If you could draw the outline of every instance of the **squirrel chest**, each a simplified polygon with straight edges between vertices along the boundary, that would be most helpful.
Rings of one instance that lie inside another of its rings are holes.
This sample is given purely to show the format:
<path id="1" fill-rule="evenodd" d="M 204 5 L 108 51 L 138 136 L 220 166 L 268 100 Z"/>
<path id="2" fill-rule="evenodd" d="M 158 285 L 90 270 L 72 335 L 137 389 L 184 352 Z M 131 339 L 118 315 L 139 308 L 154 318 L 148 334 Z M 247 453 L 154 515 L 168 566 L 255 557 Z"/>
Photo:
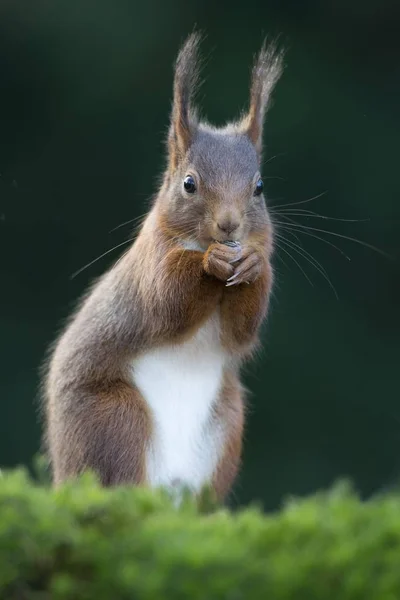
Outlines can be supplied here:
<path id="1" fill-rule="evenodd" d="M 198 490 L 212 479 L 223 450 L 224 436 L 223 428 L 215 413 L 215 409 L 223 382 L 224 368 L 229 358 L 220 344 L 220 321 L 217 313 L 197 330 L 193 337 L 183 343 L 156 348 L 135 359 L 132 364 L 132 375 L 134 383 L 141 393 L 148 406 L 152 419 L 152 435 L 146 450 L 146 464 L 147 480 L 150 485 L 169 485 L 178 480 L 183 481 L 194 490 Z"/>

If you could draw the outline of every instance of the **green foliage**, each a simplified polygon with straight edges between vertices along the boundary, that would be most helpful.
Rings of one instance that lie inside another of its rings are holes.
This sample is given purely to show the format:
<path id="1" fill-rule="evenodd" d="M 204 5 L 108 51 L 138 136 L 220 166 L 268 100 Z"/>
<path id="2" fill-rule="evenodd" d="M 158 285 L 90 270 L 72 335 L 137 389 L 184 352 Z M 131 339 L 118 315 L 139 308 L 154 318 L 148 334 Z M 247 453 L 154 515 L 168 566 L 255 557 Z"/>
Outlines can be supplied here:
<path id="1" fill-rule="evenodd" d="M 189 599 L 194 600 L 293 600 L 398 600 L 400 596 L 400 496 L 390 495 L 363 504 L 347 486 L 339 486 L 328 494 L 319 494 L 301 501 L 290 501 L 278 514 L 266 515 L 254 508 L 232 513 L 225 509 L 217 509 L 202 515 L 192 500 L 186 499 L 180 509 L 176 509 L 166 493 L 130 488 L 104 490 L 88 475 L 57 490 L 31 481 L 23 470 L 4 474 L 0 481 L 0 599 L 5 600 L 123 600 Z"/>

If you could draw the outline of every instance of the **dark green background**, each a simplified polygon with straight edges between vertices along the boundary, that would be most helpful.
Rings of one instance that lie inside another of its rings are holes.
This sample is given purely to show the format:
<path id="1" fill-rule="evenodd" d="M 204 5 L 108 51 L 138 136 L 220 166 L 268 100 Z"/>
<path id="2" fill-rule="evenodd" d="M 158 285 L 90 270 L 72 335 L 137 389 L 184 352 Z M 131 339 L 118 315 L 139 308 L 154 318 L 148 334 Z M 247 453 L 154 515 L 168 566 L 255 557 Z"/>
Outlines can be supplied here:
<path id="1" fill-rule="evenodd" d="M 288 46 L 287 69 L 279 85 L 266 128 L 265 180 L 271 206 L 304 200 L 327 190 L 327 195 L 298 208 L 309 208 L 329 216 L 370 220 L 358 223 L 298 218 L 301 223 L 358 238 L 395 256 L 393 262 L 355 243 L 329 235 L 321 235 L 344 250 L 351 262 L 330 246 L 304 234 L 302 246 L 324 265 L 337 291 L 339 300 L 315 268 L 293 252 L 314 286 L 282 250 L 276 256 L 277 283 L 262 355 L 247 371 L 247 384 L 253 392 L 245 444 L 244 467 L 235 495 L 240 503 L 259 498 L 267 508 L 276 507 L 284 495 L 309 493 L 348 475 L 365 495 L 392 484 L 400 473 L 399 339 L 400 325 L 399 245 L 400 11 L 398 2 L 345 0 L 330 1 L 272 0 L 174 2 L 121 0 L 2 0 L 0 7 L 0 230 L 1 283 L 0 352 L 1 377 L 0 464 L 7 466 L 29 462 L 38 448 L 40 431 L 35 409 L 39 365 L 63 318 L 86 286 L 121 254 L 119 248 L 71 280 L 71 273 L 130 236 L 130 225 L 109 233 L 112 228 L 144 212 L 164 164 L 163 147 L 171 99 L 172 64 L 180 43 L 195 24 L 205 31 L 206 80 L 200 95 L 204 113 L 217 124 L 235 117 L 246 103 L 250 61 L 265 34 L 282 34 L 282 43 Z"/>

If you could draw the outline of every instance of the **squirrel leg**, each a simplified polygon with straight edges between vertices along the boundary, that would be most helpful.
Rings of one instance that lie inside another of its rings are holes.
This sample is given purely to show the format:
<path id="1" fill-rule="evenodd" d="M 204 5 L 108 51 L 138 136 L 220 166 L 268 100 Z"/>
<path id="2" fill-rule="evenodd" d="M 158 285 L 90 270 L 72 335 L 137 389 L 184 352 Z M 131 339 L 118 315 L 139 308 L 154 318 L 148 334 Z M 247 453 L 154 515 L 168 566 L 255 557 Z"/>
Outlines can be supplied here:
<path id="1" fill-rule="evenodd" d="M 224 450 L 214 475 L 212 485 L 219 500 L 223 501 L 229 493 L 236 477 L 241 461 L 242 441 L 244 422 L 244 411 L 243 390 L 237 377 L 234 373 L 230 372 L 225 375 L 225 379 L 216 408 L 216 418 L 220 420 L 226 436 Z"/>
<path id="2" fill-rule="evenodd" d="M 92 470 L 97 474 L 102 485 L 108 486 L 126 483 L 140 484 L 145 482 L 145 444 L 149 437 L 150 419 L 144 402 L 138 390 L 121 381 L 109 384 L 106 389 L 77 389 L 67 392 L 62 403 L 57 403 L 53 407 L 51 401 L 48 419 L 48 442 L 53 471 L 53 479 L 56 486 L 69 478 L 75 477 L 86 470 Z"/>

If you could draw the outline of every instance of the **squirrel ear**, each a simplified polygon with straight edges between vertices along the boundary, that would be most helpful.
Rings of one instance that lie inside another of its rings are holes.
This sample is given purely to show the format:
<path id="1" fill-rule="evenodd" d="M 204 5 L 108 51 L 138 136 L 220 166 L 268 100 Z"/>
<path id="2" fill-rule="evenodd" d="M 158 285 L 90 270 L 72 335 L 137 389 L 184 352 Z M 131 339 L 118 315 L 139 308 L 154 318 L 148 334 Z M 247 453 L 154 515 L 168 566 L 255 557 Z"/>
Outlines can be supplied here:
<path id="1" fill-rule="evenodd" d="M 187 151 L 192 141 L 194 133 L 197 127 L 197 119 L 196 112 L 192 105 L 193 98 L 197 89 L 199 72 L 198 65 L 198 49 L 201 38 L 200 33 L 192 33 L 188 38 L 180 51 L 176 62 L 175 69 L 173 103 L 171 119 L 168 142 L 171 168 L 175 169 Z"/>
<path id="2" fill-rule="evenodd" d="M 241 122 L 241 128 L 249 137 L 256 148 L 258 153 L 261 154 L 262 146 L 262 138 L 264 118 L 270 104 L 272 92 L 281 75 L 283 68 L 283 55 L 282 51 L 278 51 L 275 44 L 270 44 L 268 47 L 265 40 L 262 48 L 253 66 L 251 79 L 250 94 L 250 104 L 248 113 Z"/>

